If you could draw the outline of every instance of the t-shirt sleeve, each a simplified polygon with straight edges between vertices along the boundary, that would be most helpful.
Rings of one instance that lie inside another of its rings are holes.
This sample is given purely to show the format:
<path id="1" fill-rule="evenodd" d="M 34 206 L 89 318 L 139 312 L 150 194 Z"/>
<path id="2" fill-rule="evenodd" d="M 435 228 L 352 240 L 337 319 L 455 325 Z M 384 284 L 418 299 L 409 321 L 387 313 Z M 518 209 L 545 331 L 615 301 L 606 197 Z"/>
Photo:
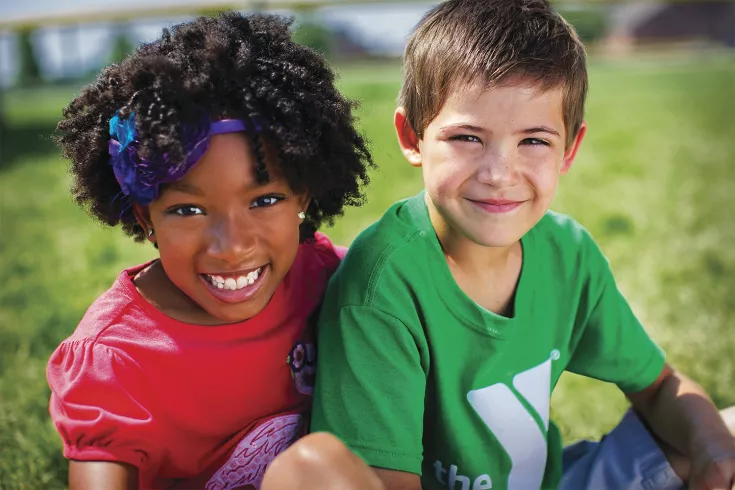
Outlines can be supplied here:
<path id="1" fill-rule="evenodd" d="M 576 326 L 572 358 L 567 368 L 571 372 L 605 381 L 614 383 L 624 392 L 628 393 L 642 390 L 650 386 L 658 377 L 662 371 L 665 361 L 665 354 L 650 337 L 645 330 L 616 284 L 607 260 L 594 242 L 591 237 L 587 236 L 586 257 L 584 258 L 589 275 L 583 290 L 583 296 Z"/>
<path id="2" fill-rule="evenodd" d="M 403 322 L 395 317 L 372 306 L 342 306 L 333 314 L 323 313 L 318 330 L 319 343 L 317 373 L 311 431 L 327 431 L 335 434 L 372 466 L 421 474 L 424 401 L 426 376 L 422 366 L 417 341 Z"/>
<path id="3" fill-rule="evenodd" d="M 51 391 L 50 408 L 51 419 L 62 438 L 65 458 L 81 461 L 106 461 L 127 463 L 142 469 L 150 467 L 156 458 L 150 441 L 155 438 L 152 417 L 144 402 L 142 374 L 133 360 L 119 350 L 90 341 L 66 341 L 54 352 L 48 364 L 47 377 Z"/>

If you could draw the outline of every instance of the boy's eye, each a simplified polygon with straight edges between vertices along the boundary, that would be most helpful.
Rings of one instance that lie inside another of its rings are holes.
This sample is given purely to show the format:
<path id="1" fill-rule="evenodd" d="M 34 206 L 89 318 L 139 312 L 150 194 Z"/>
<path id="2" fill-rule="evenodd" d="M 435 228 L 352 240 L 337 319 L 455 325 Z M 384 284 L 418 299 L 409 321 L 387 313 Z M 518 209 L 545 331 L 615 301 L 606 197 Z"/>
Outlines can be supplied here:
<path id="1" fill-rule="evenodd" d="M 527 138 L 521 141 L 522 144 L 533 146 L 541 145 L 545 146 L 549 146 L 549 143 L 543 140 L 535 138 Z"/>
<path id="2" fill-rule="evenodd" d="M 272 206 L 285 199 L 285 196 L 271 195 L 267 195 L 265 196 L 261 196 L 254 200 L 250 207 L 252 208 L 261 207 L 267 207 Z"/>
<path id="3" fill-rule="evenodd" d="M 448 138 L 452 141 L 469 142 L 478 143 L 482 141 L 476 136 L 472 135 L 471 135 L 458 135 Z"/>
<path id="4" fill-rule="evenodd" d="M 203 215 L 204 211 L 200 207 L 189 205 L 185 205 L 183 206 L 179 206 L 170 210 L 169 212 L 176 215 L 181 216 L 190 216 Z"/>

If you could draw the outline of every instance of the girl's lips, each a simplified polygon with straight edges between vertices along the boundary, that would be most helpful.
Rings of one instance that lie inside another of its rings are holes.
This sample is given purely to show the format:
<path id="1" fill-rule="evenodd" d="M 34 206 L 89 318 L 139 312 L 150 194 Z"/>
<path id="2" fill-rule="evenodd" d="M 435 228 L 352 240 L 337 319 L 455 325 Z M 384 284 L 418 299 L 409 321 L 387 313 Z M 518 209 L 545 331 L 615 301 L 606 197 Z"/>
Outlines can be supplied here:
<path id="1" fill-rule="evenodd" d="M 255 296 L 263 284 L 266 278 L 269 274 L 270 269 L 270 265 L 264 265 L 256 280 L 251 284 L 247 285 L 240 289 L 234 290 L 219 288 L 215 286 L 201 274 L 199 274 L 200 279 L 215 299 L 221 302 L 230 304 L 243 302 L 248 300 Z"/>
<path id="2" fill-rule="evenodd" d="M 496 214 L 500 214 L 512 211 L 522 205 L 526 201 L 474 201 L 476 200 L 468 200 L 474 205 L 482 209 L 487 212 Z"/>

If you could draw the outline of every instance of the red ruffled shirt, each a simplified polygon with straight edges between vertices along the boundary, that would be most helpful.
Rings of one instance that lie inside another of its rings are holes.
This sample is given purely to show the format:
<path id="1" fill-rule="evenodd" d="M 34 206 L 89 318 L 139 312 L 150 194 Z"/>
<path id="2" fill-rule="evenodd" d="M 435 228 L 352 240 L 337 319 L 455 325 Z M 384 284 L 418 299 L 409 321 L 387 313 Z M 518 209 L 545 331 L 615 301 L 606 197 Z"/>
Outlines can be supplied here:
<path id="1" fill-rule="evenodd" d="M 325 236 L 318 233 L 316 242 L 301 245 L 293 265 L 262 313 L 244 322 L 213 327 L 182 323 L 163 314 L 141 296 L 131 281 L 147 264 L 123 271 L 112 286 L 88 310 L 75 332 L 56 349 L 49 362 L 47 376 L 51 389 L 50 414 L 63 440 L 65 457 L 76 460 L 125 462 L 139 468 L 140 488 L 200 488 L 226 490 L 259 485 L 267 464 L 306 430 L 314 381 L 315 353 L 310 324 L 319 305 L 328 280 L 336 268 L 344 250 L 335 248 Z"/>

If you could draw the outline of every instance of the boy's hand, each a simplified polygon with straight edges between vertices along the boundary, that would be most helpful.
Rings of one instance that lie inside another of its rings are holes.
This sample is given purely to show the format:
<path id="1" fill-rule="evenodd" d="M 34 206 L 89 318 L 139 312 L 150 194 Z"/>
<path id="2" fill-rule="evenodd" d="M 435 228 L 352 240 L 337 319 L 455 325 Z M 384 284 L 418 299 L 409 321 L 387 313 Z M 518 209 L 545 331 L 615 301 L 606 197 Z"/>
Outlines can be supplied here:
<path id="1" fill-rule="evenodd" d="M 666 444 L 662 448 L 677 475 L 689 484 L 689 488 L 700 490 L 735 490 L 735 440 L 718 410 L 701 387 L 680 373 L 665 365 L 659 378 L 648 388 L 639 392 L 626 394 L 656 437 Z M 670 446 L 679 454 L 684 456 L 686 464 L 676 464 L 666 446 Z"/>
<path id="2" fill-rule="evenodd" d="M 699 490 L 730 490 L 735 489 L 735 437 L 720 436 L 715 438 L 703 439 L 693 443 L 691 451 L 691 465 L 689 483 L 689 488 Z"/>

